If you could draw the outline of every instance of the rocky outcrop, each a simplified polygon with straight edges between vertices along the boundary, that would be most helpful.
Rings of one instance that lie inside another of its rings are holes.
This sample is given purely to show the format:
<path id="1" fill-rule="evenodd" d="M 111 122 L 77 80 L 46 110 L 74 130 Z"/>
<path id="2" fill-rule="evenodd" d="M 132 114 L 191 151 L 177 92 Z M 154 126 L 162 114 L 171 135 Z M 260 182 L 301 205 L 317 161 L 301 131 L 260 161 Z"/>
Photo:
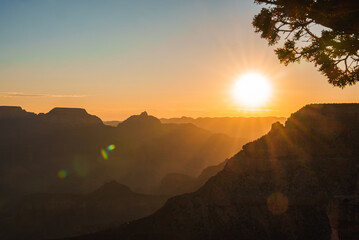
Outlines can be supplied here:
<path id="1" fill-rule="evenodd" d="M 136 128 L 140 130 L 143 129 L 151 129 L 155 128 L 158 129 L 162 127 L 160 120 L 153 116 L 148 115 L 146 111 L 145 111 L 138 115 L 134 115 L 130 117 L 124 121 L 118 124 L 118 128 Z"/>
<path id="2" fill-rule="evenodd" d="M 36 116 L 34 115 L 36 114 L 27 112 L 20 107 L 18 106 L 0 106 L 0 119 L 14 119 L 18 118 L 31 117 Z"/>
<path id="3" fill-rule="evenodd" d="M 337 195 L 354 195 L 358 174 L 356 167 L 359 162 L 359 104 L 313 104 L 305 107 L 292 115 L 284 125 L 274 124 L 270 132 L 261 138 L 244 146 L 242 151 L 229 160 L 224 169 L 211 179 L 196 192 L 175 197 L 167 201 L 166 205 L 149 217 L 138 220 L 118 229 L 81 237 L 76 239 L 246 239 L 271 240 L 318 239 L 329 240 L 331 236 L 331 228 L 327 210 L 330 201 Z M 352 231 L 346 239 L 358 239 L 359 231 Z"/>
<path id="4" fill-rule="evenodd" d="M 46 114 L 40 114 L 41 117 L 46 120 L 55 125 L 59 125 L 63 127 L 87 127 L 95 125 L 101 125 L 103 124 L 101 119 L 96 116 L 88 114 L 86 110 L 81 108 L 60 108 L 58 107 L 51 110 L 51 111 Z"/>

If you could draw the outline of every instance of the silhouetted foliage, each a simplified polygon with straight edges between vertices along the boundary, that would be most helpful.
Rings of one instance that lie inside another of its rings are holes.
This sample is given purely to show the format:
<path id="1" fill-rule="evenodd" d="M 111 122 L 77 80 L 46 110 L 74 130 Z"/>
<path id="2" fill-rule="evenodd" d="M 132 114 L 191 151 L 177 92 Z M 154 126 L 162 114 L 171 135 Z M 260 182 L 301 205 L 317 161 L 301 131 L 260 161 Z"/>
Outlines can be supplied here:
<path id="1" fill-rule="evenodd" d="M 261 33 L 261 37 L 267 40 L 270 46 L 278 43 L 282 36 L 284 39 L 284 43 L 283 47 L 277 48 L 275 51 L 281 63 L 288 64 L 294 62 L 299 62 L 301 58 L 312 62 L 318 67 L 320 72 L 328 78 L 330 84 L 343 88 L 348 85 L 352 85 L 359 81 L 359 0 L 254 0 L 258 4 L 266 4 L 259 14 L 255 16 L 252 23 L 255 28 L 255 31 Z"/>

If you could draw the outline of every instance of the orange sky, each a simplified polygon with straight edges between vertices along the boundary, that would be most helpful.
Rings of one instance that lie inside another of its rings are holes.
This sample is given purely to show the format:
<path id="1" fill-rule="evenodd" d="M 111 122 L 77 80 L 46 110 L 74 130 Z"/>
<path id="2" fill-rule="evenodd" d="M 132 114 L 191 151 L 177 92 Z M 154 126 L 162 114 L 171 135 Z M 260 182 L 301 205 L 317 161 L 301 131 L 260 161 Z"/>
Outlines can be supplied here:
<path id="1" fill-rule="evenodd" d="M 123 119 L 133 114 L 137 114 L 145 110 L 158 117 L 177 117 L 185 115 L 194 117 L 209 116 L 286 116 L 308 103 L 358 102 L 359 85 L 348 87 L 343 90 L 329 85 L 324 77 L 317 71 L 312 63 L 293 64 L 286 67 L 280 64 L 270 46 L 254 32 L 251 22 L 254 15 L 261 9 L 250 1 L 224 0 L 219 3 L 214 1 L 184 1 L 180 4 L 175 1 L 153 1 L 150 6 L 144 1 L 134 4 L 127 0 L 122 3 L 108 1 L 75 1 L 34 1 L 42 4 L 16 3 L 0 3 L 0 29 L 4 36 L 0 41 L 0 105 L 18 105 L 29 111 L 36 112 L 47 112 L 55 106 L 68 107 L 81 107 L 105 120 Z M 233 100 L 232 91 L 236 78 L 245 72 L 259 72 L 268 78 L 272 87 L 272 95 L 266 104 L 255 110 L 244 109 Z"/>

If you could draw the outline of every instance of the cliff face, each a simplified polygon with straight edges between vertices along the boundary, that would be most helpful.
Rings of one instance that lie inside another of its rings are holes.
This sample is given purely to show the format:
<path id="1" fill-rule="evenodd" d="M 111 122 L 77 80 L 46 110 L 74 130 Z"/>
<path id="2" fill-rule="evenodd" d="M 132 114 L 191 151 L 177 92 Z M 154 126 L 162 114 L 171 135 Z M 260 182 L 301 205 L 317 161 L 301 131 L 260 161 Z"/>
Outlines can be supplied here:
<path id="1" fill-rule="evenodd" d="M 358 175 L 359 157 L 359 104 L 320 104 L 306 106 L 291 116 L 287 121 L 284 126 L 278 123 L 273 125 L 271 130 L 268 134 L 257 140 L 244 146 L 242 151 L 229 160 L 223 171 L 214 176 L 201 188 L 196 192 L 175 197 L 167 201 L 166 205 L 148 218 L 141 219 L 119 229 L 89 236 L 90 239 L 112 239 L 116 237 L 123 239 L 179 239 L 325 239 L 331 239 L 331 229 L 327 211 L 329 202 L 338 195 L 351 195 L 355 192 Z M 359 236 L 358 231 L 353 231 L 349 239 L 354 239 Z"/>

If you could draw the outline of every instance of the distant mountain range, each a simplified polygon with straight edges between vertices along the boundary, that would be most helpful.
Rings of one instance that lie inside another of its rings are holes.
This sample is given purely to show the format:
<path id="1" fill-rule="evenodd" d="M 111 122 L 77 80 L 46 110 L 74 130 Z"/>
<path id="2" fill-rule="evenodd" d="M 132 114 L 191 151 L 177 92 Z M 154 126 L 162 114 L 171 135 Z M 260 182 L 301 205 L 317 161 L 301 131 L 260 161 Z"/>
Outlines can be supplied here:
<path id="1" fill-rule="evenodd" d="M 209 131 L 213 133 L 220 133 L 225 134 L 232 137 L 239 138 L 247 139 L 247 141 L 252 141 L 260 137 L 265 134 L 269 131 L 272 124 L 276 122 L 284 123 L 287 118 L 279 117 L 206 117 L 200 118 L 183 117 L 179 118 L 161 118 L 160 121 L 165 124 L 169 123 L 182 124 L 186 124 L 190 123 L 198 127 Z M 105 125 L 116 126 L 122 122 L 120 121 L 105 121 Z"/>
<path id="2" fill-rule="evenodd" d="M 208 117 L 198 118 L 183 117 L 181 118 L 172 118 L 166 119 L 164 118 L 160 119 L 162 123 L 176 123 L 178 124 L 191 123 L 200 128 L 210 131 L 214 133 L 222 133 L 232 137 L 238 137 L 247 139 L 248 141 L 252 141 L 260 137 L 265 134 L 269 131 L 272 124 L 276 122 L 284 123 L 287 118 L 279 117 L 216 117 L 212 118 Z"/>
<path id="3" fill-rule="evenodd" d="M 210 177 L 223 168 L 223 160 L 231 156 L 240 149 L 246 140 L 230 137 L 224 134 L 214 134 L 190 124 L 164 124 L 158 119 L 145 113 L 132 116 L 115 127 L 105 125 L 98 117 L 88 114 L 85 109 L 67 108 L 56 108 L 45 114 L 36 114 L 27 112 L 20 107 L 0 106 L 0 233 L 0 239 L 32 239 L 64 237 L 87 233 L 115 226 L 147 215 L 159 208 L 170 195 L 194 191 Z M 170 174 L 184 175 L 194 179 L 189 183 L 173 180 L 164 185 Z M 137 192 L 154 193 L 151 195 L 137 194 L 123 184 L 129 186 Z M 120 183 L 113 182 L 100 186 L 113 179 Z M 174 186 L 178 188 L 170 189 Z"/>
<path id="4" fill-rule="evenodd" d="M 179 195 L 185 193 L 193 192 L 199 188 L 210 178 L 215 175 L 223 169 L 227 161 L 227 159 L 221 163 L 217 165 L 207 167 L 203 170 L 199 176 L 195 177 L 189 176 L 184 174 L 174 173 L 170 173 L 165 176 L 162 180 L 158 190 L 159 193 L 164 194 L 171 196 Z"/>
<path id="5" fill-rule="evenodd" d="M 45 114 L 36 114 L 27 112 L 19 107 L 0 107 L 0 159 L 0 197 L 38 192 L 72 192 L 77 193 L 91 191 L 107 181 L 114 179 L 129 186 L 137 192 L 157 192 L 159 184 L 164 176 L 169 173 L 177 173 L 195 176 L 208 166 L 217 164 L 237 152 L 245 142 L 245 139 L 232 138 L 222 134 L 214 134 L 190 124 L 162 124 L 157 118 L 150 116 L 145 112 L 139 115 L 132 116 L 115 127 L 105 126 L 98 117 L 89 114 L 83 109 L 56 108 Z"/>
<path id="6" fill-rule="evenodd" d="M 359 185 L 359 104 L 314 104 L 306 106 L 295 113 L 283 125 L 279 123 L 273 124 L 270 132 L 257 140 L 243 146 L 243 150 L 227 161 L 223 170 L 209 180 L 198 191 L 169 199 L 164 206 L 151 216 L 126 224 L 119 228 L 79 237 L 74 239 L 221 239 L 268 239 L 272 240 L 290 239 L 358 239 L 359 233 L 358 208 L 359 204 L 354 201 Z M 338 206 L 334 203 L 339 199 L 343 199 Z M 344 200 L 353 195 L 350 201 Z"/>

